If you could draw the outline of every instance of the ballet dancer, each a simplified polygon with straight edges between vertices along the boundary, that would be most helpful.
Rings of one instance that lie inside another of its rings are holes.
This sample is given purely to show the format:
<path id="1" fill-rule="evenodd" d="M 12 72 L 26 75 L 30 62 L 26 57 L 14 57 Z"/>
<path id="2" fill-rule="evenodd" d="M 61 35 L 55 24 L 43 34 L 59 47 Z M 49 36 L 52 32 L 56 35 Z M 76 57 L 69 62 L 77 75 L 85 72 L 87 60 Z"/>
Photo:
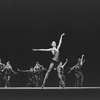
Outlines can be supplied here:
<path id="1" fill-rule="evenodd" d="M 66 34 L 64 33 L 63 33 L 60 38 L 58 46 L 57 46 L 55 41 L 51 41 L 53 42 L 51 44 L 52 48 L 46 49 L 31 49 L 34 51 L 50 51 L 53 55 L 53 57 L 51 63 L 47 72 L 44 78 L 43 84 L 42 85 L 42 89 L 44 87 L 47 79 L 49 75 L 49 74 L 53 68 L 53 67 L 57 66 L 55 67 L 57 67 L 59 63 L 59 51 L 62 41 L 62 37 Z M 54 65 L 55 65 L 56 66 L 54 66 Z M 62 80 L 62 82 L 63 82 L 63 81 Z"/>
<path id="2" fill-rule="evenodd" d="M 43 73 L 44 69 L 46 71 L 48 70 L 42 66 L 44 65 L 40 65 L 37 61 L 36 64 L 34 68 L 35 81 L 35 85 L 36 87 L 40 86 L 43 80 Z"/>
<path id="3" fill-rule="evenodd" d="M 29 70 L 22 70 L 16 69 L 20 72 L 27 72 L 28 74 L 28 78 L 31 83 L 27 83 L 27 86 L 31 86 L 30 85 L 34 86 L 35 84 L 35 83 L 34 70 L 33 66 L 32 68 L 31 66 Z"/>
<path id="4" fill-rule="evenodd" d="M 67 58 L 65 62 L 62 66 L 62 62 L 60 62 L 56 69 L 58 74 L 59 80 L 59 87 L 62 87 L 62 85 L 64 89 L 65 86 L 65 82 L 66 78 L 64 74 L 64 66 L 67 64 L 68 60 Z M 62 84 L 62 80 L 63 82 L 64 84 Z"/>
<path id="5" fill-rule="evenodd" d="M 12 67 L 9 61 L 8 61 L 6 65 L 5 66 L 2 71 L 4 74 L 5 86 L 6 87 L 10 87 L 10 82 L 11 76 L 11 72 L 15 74 L 17 74 L 12 68 Z"/>
<path id="6" fill-rule="evenodd" d="M 81 69 L 83 65 L 83 64 L 85 61 L 85 59 L 83 60 L 84 55 L 82 55 L 82 57 L 78 59 L 78 63 L 74 66 L 71 68 L 70 69 L 68 73 L 70 73 L 74 68 L 75 70 L 75 76 L 76 78 L 75 83 L 75 87 L 79 86 L 83 86 L 83 82 L 84 76 Z"/>
<path id="7" fill-rule="evenodd" d="M 5 66 L 1 61 L 1 58 L 0 61 L 0 88 L 2 86 L 3 76 L 2 70 L 3 70 Z"/>

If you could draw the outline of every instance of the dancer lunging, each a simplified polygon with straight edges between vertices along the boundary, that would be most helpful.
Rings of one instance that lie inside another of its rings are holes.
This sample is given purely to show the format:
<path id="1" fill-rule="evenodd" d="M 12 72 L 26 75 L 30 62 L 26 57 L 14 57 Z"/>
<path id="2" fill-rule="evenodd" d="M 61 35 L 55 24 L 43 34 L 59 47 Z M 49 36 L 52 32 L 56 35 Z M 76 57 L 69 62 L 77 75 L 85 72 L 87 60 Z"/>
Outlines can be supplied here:
<path id="1" fill-rule="evenodd" d="M 34 72 L 34 68 L 32 67 L 31 66 L 29 70 L 22 70 L 16 69 L 20 72 L 27 72 L 28 74 L 28 78 L 31 83 L 28 83 L 27 86 L 35 86 L 35 81 Z"/>
<path id="2" fill-rule="evenodd" d="M 42 85 L 42 89 L 44 87 L 47 79 L 49 75 L 49 74 L 54 66 L 55 64 L 56 68 L 59 63 L 59 51 L 62 41 L 62 37 L 66 34 L 64 33 L 63 33 L 60 38 L 58 46 L 56 46 L 56 42 L 54 40 L 51 44 L 52 48 L 46 49 L 31 49 L 34 51 L 51 51 L 53 55 L 52 61 L 46 74 L 44 78 L 43 84 Z"/>
<path id="3" fill-rule="evenodd" d="M 34 72 L 35 80 L 35 86 L 37 87 L 41 86 L 41 85 L 43 81 L 43 71 L 46 70 L 47 72 L 47 69 L 42 66 L 44 65 L 40 65 L 37 61 L 36 64 L 34 68 Z"/>

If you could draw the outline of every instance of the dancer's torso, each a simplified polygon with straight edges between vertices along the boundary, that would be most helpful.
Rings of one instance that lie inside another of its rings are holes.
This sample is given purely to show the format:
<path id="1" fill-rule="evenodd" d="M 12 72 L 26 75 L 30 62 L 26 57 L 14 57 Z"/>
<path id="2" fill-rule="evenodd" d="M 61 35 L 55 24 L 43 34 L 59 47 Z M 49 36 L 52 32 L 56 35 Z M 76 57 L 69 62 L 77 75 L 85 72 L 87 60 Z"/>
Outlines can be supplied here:
<path id="1" fill-rule="evenodd" d="M 5 76 L 6 75 L 10 75 L 11 73 L 11 69 L 10 68 L 6 68 L 4 71 Z"/>
<path id="2" fill-rule="evenodd" d="M 81 69 L 82 65 L 78 65 L 79 68 L 75 68 L 75 73 L 78 74 L 79 74 L 83 71 Z"/>
<path id="3" fill-rule="evenodd" d="M 28 74 L 28 78 L 34 78 L 34 72 L 33 71 L 29 71 Z"/>
<path id="4" fill-rule="evenodd" d="M 3 64 L 0 64 L 0 75 L 2 72 L 3 68 Z"/>
<path id="5" fill-rule="evenodd" d="M 53 56 L 52 60 L 57 61 L 55 62 L 59 61 L 59 51 L 57 49 L 53 49 L 52 52 Z"/>
<path id="6" fill-rule="evenodd" d="M 61 67 L 63 66 L 59 66 L 57 69 L 57 71 L 61 74 L 65 73 L 64 72 L 64 68 Z"/>
<path id="7" fill-rule="evenodd" d="M 35 75 L 39 75 L 43 70 L 42 66 L 41 65 L 38 67 L 34 68 Z"/>

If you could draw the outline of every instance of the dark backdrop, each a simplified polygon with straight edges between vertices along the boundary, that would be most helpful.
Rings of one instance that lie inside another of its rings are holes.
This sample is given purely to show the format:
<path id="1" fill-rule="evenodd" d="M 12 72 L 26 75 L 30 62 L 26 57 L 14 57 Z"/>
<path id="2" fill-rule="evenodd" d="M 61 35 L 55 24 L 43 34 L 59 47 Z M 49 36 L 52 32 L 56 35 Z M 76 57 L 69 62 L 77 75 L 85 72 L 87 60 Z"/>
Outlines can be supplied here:
<path id="1" fill-rule="evenodd" d="M 93 1 L 87 0 L 75 0 L 77 1 L 71 0 L 48 0 L 50 1 L 44 0 L 0 0 L 0 59 L 1 57 L 3 63 L 5 63 L 9 60 L 15 72 L 17 68 L 24 69 L 29 69 L 30 65 L 34 66 L 36 61 L 39 61 L 41 65 L 42 64 L 48 69 L 51 59 L 52 55 L 48 52 L 34 52 L 33 53 L 32 48 L 49 48 L 52 41 L 55 40 L 58 44 L 60 36 L 64 31 L 66 35 L 63 38 L 62 45 L 60 49 L 60 60 L 64 62 L 67 57 L 69 61 L 65 68 L 65 74 L 67 78 L 67 82 L 69 86 L 73 86 L 73 71 L 72 73 L 68 75 L 67 73 L 70 67 L 71 67 L 77 63 L 77 59 L 83 54 L 85 55 L 86 62 L 84 64 L 83 69 L 84 77 L 85 75 L 84 82 L 84 86 L 100 86 L 100 78 L 99 80 L 100 73 L 99 69 L 100 65 L 100 56 L 99 58 L 100 52 L 99 54 L 100 50 L 99 44 L 100 40 L 99 38 L 100 12 L 99 13 L 100 8 L 99 4 L 100 4 L 99 0 L 91 0 Z M 11 82 L 12 86 L 25 86 L 27 82 L 27 73 L 20 73 L 17 75 L 13 75 L 12 73 L 12 77 Z M 47 80 L 49 81 L 47 85 L 48 86 L 56 86 L 58 85 L 57 81 L 54 80 L 57 79 L 56 75 L 51 78 Z"/>

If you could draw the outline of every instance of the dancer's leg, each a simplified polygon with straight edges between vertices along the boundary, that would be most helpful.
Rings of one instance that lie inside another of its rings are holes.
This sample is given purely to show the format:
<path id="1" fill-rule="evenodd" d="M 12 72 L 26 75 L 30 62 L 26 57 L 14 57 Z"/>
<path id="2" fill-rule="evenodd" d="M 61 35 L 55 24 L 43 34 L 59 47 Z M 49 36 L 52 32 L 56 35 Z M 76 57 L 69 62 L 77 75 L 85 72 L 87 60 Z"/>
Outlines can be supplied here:
<path id="1" fill-rule="evenodd" d="M 81 86 L 83 86 L 83 83 L 84 75 L 81 73 L 80 85 Z"/>
<path id="2" fill-rule="evenodd" d="M 1 88 L 2 77 L 2 73 L 0 73 L 0 86 Z"/>
<path id="3" fill-rule="evenodd" d="M 7 81 L 8 80 L 7 85 L 9 88 L 10 84 L 10 80 L 11 76 L 9 74 Z"/>
<path id="4" fill-rule="evenodd" d="M 49 75 L 49 74 L 51 71 L 54 65 L 54 63 L 51 63 L 49 68 L 45 76 L 43 81 L 42 88 L 45 86 L 45 83 Z"/>
<path id="5" fill-rule="evenodd" d="M 43 72 L 41 72 L 40 75 L 40 82 L 39 86 L 41 86 L 43 81 Z"/>
<path id="6" fill-rule="evenodd" d="M 7 87 L 7 83 L 8 79 L 7 81 L 7 75 L 4 76 L 5 82 L 5 87 Z"/>
<path id="7" fill-rule="evenodd" d="M 59 71 L 59 66 L 57 69 L 57 72 L 59 80 L 60 86 L 63 85 L 64 88 L 65 86 L 65 84 L 62 77 L 61 73 Z"/>
<path id="8" fill-rule="evenodd" d="M 30 85 L 33 86 L 34 86 L 35 82 L 35 81 L 32 77 L 28 77 L 29 81 L 30 81 Z"/>
<path id="9" fill-rule="evenodd" d="M 65 83 L 66 79 L 66 78 L 64 74 L 61 74 L 63 82 L 64 82 L 64 85 L 66 85 L 66 81 Z"/>
<path id="10" fill-rule="evenodd" d="M 79 88 L 80 84 L 80 75 L 77 74 L 77 85 Z"/>
<path id="11" fill-rule="evenodd" d="M 77 77 L 79 77 L 77 73 L 75 75 L 76 80 L 75 78 L 75 86 L 76 88 L 79 84 L 78 85 L 79 78 Z"/>
<path id="12" fill-rule="evenodd" d="M 36 87 L 40 86 L 39 85 L 39 76 L 37 75 L 35 76 L 36 80 Z"/>

